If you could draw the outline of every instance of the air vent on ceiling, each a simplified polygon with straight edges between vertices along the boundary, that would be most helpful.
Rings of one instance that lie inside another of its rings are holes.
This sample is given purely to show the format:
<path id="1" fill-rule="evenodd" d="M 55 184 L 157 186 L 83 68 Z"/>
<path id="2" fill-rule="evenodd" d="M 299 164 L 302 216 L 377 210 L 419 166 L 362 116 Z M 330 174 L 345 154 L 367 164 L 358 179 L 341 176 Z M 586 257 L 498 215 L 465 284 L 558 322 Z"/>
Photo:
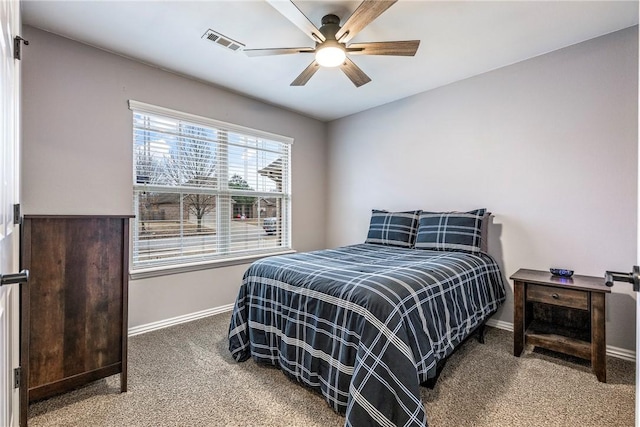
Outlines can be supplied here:
<path id="1" fill-rule="evenodd" d="M 245 45 L 230 38 L 214 31 L 209 28 L 202 37 L 202 38 L 213 42 L 221 46 L 234 51 L 240 51 Z"/>

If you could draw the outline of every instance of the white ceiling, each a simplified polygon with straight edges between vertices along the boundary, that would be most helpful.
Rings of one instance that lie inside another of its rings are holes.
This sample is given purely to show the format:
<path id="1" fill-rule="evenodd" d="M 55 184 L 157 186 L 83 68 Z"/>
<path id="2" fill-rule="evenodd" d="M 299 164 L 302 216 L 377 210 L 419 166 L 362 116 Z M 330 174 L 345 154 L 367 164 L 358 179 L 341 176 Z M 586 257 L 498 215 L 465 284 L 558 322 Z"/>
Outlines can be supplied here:
<path id="1" fill-rule="evenodd" d="M 41 1 L 27 0 L 22 3 L 23 23 L 238 92 L 322 120 L 336 119 L 615 31 L 638 24 L 638 1 L 467 1 L 399 1 L 358 34 L 351 42 L 385 41 L 419 39 L 421 44 L 416 57 L 356 56 L 352 59 L 373 81 L 357 89 L 338 68 L 320 69 L 304 87 L 290 87 L 290 82 L 313 60 L 310 54 L 251 57 L 221 47 L 200 37 L 210 28 L 252 48 L 293 47 L 313 46 L 313 42 L 299 29 L 264 1 Z M 295 1 L 296 5 L 319 28 L 322 16 L 332 12 L 344 21 L 358 7 L 359 1 Z"/>

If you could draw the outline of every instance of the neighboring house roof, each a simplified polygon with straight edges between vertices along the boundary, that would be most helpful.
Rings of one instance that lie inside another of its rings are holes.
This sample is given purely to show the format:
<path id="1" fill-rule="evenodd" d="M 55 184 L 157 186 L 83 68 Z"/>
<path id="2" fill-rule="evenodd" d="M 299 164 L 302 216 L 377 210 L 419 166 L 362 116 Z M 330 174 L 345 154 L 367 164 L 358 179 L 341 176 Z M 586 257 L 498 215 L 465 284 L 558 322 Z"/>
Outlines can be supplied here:
<path id="1" fill-rule="evenodd" d="M 277 183 L 281 183 L 282 181 L 283 170 L 282 163 L 282 158 L 278 158 L 278 159 L 274 161 L 268 165 L 264 168 L 259 170 L 258 173 L 263 176 L 267 177 L 271 179 Z"/>

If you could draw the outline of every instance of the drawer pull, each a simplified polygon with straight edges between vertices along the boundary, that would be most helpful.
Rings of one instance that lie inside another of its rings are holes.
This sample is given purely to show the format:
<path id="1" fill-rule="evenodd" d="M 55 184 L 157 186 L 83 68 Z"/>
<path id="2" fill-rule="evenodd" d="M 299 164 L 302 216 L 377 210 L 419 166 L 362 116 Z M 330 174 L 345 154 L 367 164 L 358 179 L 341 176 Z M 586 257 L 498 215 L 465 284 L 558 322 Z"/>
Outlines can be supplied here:
<path id="1" fill-rule="evenodd" d="M 553 293 L 551 296 L 553 297 L 551 298 L 558 299 L 559 299 L 559 295 L 557 293 Z"/>

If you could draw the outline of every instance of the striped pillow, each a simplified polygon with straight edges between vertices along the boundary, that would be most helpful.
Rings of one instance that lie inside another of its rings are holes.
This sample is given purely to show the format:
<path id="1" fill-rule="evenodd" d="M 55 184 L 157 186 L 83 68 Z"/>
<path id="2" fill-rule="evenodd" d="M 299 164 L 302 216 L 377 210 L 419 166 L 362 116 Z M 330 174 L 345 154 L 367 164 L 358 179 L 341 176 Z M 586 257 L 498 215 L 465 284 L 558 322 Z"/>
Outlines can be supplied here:
<path id="1" fill-rule="evenodd" d="M 371 243 L 392 246 L 396 246 L 409 248 L 413 247 L 416 235 L 420 211 L 392 212 L 374 209 L 372 212 L 368 235 L 365 243 Z"/>
<path id="2" fill-rule="evenodd" d="M 419 223 L 415 246 L 418 249 L 426 249 L 442 251 L 461 251 L 473 253 L 477 253 L 481 251 L 483 217 L 484 217 L 486 209 L 480 209 L 468 212 L 442 212 L 438 213 L 430 212 L 422 212 L 419 217 Z"/>

